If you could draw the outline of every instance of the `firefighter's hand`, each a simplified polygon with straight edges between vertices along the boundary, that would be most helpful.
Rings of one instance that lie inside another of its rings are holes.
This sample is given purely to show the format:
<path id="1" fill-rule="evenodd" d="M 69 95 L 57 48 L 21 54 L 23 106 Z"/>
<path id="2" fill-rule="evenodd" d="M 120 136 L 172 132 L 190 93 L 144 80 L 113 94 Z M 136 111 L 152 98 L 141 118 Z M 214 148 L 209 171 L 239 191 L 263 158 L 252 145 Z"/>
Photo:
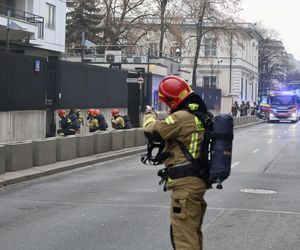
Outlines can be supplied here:
<path id="1" fill-rule="evenodd" d="M 153 108 L 149 105 L 146 105 L 146 107 L 145 114 L 150 113 L 152 110 L 153 112 Z"/>

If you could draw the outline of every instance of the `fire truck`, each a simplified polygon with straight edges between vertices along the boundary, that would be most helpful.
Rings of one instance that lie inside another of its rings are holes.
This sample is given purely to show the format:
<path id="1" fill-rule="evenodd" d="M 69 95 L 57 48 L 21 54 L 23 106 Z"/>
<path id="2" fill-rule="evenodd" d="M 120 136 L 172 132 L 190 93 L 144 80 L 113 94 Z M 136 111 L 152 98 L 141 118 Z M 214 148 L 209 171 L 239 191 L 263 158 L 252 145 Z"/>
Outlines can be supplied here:
<path id="1" fill-rule="evenodd" d="M 259 108 L 260 111 L 268 122 L 272 122 L 289 121 L 293 123 L 297 122 L 299 118 L 298 112 L 299 108 L 298 98 L 295 92 L 291 91 L 274 91 L 264 98 L 264 102 L 261 102 Z"/>

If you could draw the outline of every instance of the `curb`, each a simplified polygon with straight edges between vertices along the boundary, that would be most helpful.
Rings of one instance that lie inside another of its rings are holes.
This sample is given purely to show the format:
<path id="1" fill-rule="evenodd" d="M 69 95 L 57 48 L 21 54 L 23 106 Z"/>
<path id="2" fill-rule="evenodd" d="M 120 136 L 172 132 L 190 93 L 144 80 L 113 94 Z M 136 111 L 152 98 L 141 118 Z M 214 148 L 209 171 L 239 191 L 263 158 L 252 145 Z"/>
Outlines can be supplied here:
<path id="1" fill-rule="evenodd" d="M 18 171 L 14 172 L 7 172 L 1 175 L 0 176 L 0 187 L 18 183 L 39 178 L 41 177 L 50 175 L 78 168 L 84 167 L 103 162 L 118 158 L 132 155 L 144 152 L 146 151 L 146 147 L 144 146 L 139 147 L 124 149 L 116 151 L 112 151 L 101 154 L 78 158 L 70 160 L 46 165 Z"/>
<path id="2" fill-rule="evenodd" d="M 234 127 L 234 129 L 244 128 L 247 127 L 260 124 L 265 122 L 263 121 L 256 121 L 258 122 L 254 122 L 241 125 L 237 126 Z"/>

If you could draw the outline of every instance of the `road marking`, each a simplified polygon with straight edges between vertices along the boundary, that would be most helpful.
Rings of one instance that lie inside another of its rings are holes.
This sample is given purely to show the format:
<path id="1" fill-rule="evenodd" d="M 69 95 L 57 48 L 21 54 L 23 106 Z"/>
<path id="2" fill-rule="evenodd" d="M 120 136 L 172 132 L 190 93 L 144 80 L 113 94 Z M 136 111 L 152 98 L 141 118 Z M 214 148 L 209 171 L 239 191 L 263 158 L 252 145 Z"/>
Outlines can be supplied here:
<path id="1" fill-rule="evenodd" d="M 208 207 L 208 209 L 217 210 L 222 210 L 223 212 L 223 209 L 231 211 L 242 211 L 255 212 L 272 213 L 280 214 L 295 215 L 300 215 L 300 212 L 288 211 L 271 210 L 254 209 L 234 208 L 229 208 L 219 207 L 221 208 L 215 207 Z"/>
<path id="2" fill-rule="evenodd" d="M 284 130 L 284 134 L 287 134 L 289 132 L 285 131 Z"/>
<path id="3" fill-rule="evenodd" d="M 274 141 L 271 140 L 266 143 L 272 143 Z"/>
<path id="4" fill-rule="evenodd" d="M 260 149 L 256 149 L 251 152 L 253 154 L 259 151 L 260 151 Z"/>
<path id="5" fill-rule="evenodd" d="M 91 206 L 103 206 L 108 207 L 106 206 L 117 207 L 135 207 L 164 208 L 169 209 L 169 205 L 168 204 L 164 205 L 160 205 L 138 204 L 111 204 L 87 202 L 82 202 L 52 201 L 34 200 L 12 199 L 1 199 L 0 197 L 0 201 L 8 201 L 17 202 L 32 203 L 47 204 L 66 205 L 70 205 Z M 215 210 L 222 210 L 220 214 L 219 212 L 219 217 L 223 210 L 234 211 L 242 211 L 255 212 L 274 213 L 281 214 L 296 215 L 300 215 L 300 212 L 289 211 L 269 210 L 254 209 L 236 208 L 213 207 L 212 207 L 207 207 L 208 209 Z"/>
<path id="6" fill-rule="evenodd" d="M 296 128 L 297 127 L 297 123 L 292 125 L 291 124 L 290 128 Z"/>
<path id="7" fill-rule="evenodd" d="M 205 230 L 218 218 L 224 213 L 225 209 L 222 209 L 216 216 L 211 219 L 208 223 L 204 225 L 202 230 L 204 231 Z"/>
<path id="8" fill-rule="evenodd" d="M 240 162 L 236 162 L 231 165 L 231 169 L 234 168 L 240 164 Z"/>

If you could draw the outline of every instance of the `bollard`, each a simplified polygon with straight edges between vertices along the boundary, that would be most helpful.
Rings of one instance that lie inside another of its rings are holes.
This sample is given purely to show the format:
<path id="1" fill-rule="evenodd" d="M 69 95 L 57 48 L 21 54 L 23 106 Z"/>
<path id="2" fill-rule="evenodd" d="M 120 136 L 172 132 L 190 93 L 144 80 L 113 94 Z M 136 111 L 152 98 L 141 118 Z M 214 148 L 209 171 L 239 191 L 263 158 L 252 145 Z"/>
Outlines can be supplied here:
<path id="1" fill-rule="evenodd" d="M 34 140 L 33 143 L 33 166 L 40 166 L 48 164 L 55 163 L 56 161 L 56 139 L 54 138 L 46 138 L 48 139 Z"/>
<path id="2" fill-rule="evenodd" d="M 128 148 L 136 146 L 135 145 L 135 137 L 136 133 L 135 129 L 126 129 L 128 130 L 124 130 L 124 148 Z"/>
<path id="3" fill-rule="evenodd" d="M 93 133 L 94 141 L 94 154 L 98 154 L 110 151 L 111 149 L 111 133 L 107 131 L 99 131 L 95 133 Z"/>
<path id="4" fill-rule="evenodd" d="M 5 171 L 5 145 L 0 145 L 0 174 L 3 174 Z"/>
<path id="5" fill-rule="evenodd" d="M 77 157 L 83 157 L 92 155 L 94 152 L 94 139 L 93 134 L 84 134 L 80 135 L 77 135 L 76 149 L 77 153 Z"/>
<path id="6" fill-rule="evenodd" d="M 26 141 L 22 142 L 14 142 L 6 144 L 5 149 L 5 161 L 6 171 L 16 171 L 31 168 L 33 165 L 33 151 L 32 142 L 30 141 Z"/>
<path id="7" fill-rule="evenodd" d="M 124 130 L 113 130 L 109 133 L 111 133 L 111 150 L 119 150 L 124 148 Z"/>
<path id="8" fill-rule="evenodd" d="M 56 140 L 56 157 L 57 161 L 63 161 L 72 159 L 76 158 L 76 136 L 72 135 L 73 136 L 61 137 L 57 137 Z"/>

